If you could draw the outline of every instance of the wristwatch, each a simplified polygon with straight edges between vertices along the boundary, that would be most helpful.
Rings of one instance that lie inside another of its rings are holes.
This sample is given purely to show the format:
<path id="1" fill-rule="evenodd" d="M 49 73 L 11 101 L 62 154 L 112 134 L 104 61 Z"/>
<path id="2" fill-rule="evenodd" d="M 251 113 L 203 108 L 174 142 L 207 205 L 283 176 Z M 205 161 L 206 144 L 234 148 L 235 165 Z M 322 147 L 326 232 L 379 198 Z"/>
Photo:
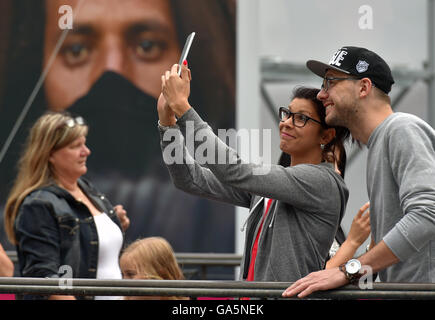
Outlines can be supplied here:
<path id="1" fill-rule="evenodd" d="M 342 271 L 351 284 L 355 283 L 360 279 L 363 274 L 360 272 L 362 267 L 360 261 L 356 259 L 352 259 L 347 262 L 346 263 L 339 266 L 340 271 Z"/>

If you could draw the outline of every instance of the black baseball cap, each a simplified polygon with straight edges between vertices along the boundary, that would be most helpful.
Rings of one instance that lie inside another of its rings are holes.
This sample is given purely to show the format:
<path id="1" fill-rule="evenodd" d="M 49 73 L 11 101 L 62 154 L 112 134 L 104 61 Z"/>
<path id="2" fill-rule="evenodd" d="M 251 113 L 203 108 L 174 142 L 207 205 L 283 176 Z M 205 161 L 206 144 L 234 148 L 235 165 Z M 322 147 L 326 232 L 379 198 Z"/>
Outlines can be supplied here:
<path id="1" fill-rule="evenodd" d="M 328 69 L 336 70 L 360 78 L 368 77 L 375 86 L 387 94 L 389 93 L 394 82 L 391 71 L 387 63 L 377 54 L 365 48 L 350 46 L 345 46 L 335 52 L 328 64 L 313 60 L 308 60 L 306 64 L 309 69 L 314 73 L 323 78 Z"/>

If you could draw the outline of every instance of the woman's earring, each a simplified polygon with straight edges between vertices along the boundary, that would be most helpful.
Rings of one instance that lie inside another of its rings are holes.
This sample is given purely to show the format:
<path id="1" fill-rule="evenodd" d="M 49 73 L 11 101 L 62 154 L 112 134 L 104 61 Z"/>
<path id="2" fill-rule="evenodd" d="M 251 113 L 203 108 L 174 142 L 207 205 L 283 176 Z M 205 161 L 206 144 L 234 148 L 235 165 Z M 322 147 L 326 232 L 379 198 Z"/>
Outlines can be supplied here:
<path id="1" fill-rule="evenodd" d="M 320 144 L 320 147 L 323 151 L 325 146 L 324 144 Z"/>

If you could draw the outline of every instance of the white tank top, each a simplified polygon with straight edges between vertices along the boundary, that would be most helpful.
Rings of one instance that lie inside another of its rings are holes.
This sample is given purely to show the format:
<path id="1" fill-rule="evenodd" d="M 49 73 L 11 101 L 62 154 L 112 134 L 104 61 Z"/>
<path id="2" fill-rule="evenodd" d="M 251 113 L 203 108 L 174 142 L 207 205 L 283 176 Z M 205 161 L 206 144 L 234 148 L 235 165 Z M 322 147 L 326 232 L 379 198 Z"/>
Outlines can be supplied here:
<path id="1" fill-rule="evenodd" d="M 122 275 L 119 264 L 119 256 L 122 245 L 123 239 L 122 233 L 119 227 L 104 213 L 97 215 L 94 218 L 98 235 L 99 245 L 98 256 L 97 275 L 97 279 L 122 279 Z M 96 296 L 95 300 L 107 300 L 120 299 L 123 297 L 111 296 Z"/>

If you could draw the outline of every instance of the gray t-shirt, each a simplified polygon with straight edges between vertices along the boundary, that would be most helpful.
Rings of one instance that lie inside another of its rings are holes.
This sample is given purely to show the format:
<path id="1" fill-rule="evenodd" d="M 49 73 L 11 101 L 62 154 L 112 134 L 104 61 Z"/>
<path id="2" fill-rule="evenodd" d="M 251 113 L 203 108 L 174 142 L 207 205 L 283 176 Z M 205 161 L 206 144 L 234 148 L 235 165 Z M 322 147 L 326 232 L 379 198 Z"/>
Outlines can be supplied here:
<path id="1" fill-rule="evenodd" d="M 369 149 L 367 165 L 367 186 L 370 203 L 372 233 L 377 244 L 382 240 L 401 261 L 379 272 L 380 280 L 388 282 L 435 282 L 435 130 L 417 116 L 403 113 L 393 113 L 374 130 L 369 139 L 367 145 Z"/>

